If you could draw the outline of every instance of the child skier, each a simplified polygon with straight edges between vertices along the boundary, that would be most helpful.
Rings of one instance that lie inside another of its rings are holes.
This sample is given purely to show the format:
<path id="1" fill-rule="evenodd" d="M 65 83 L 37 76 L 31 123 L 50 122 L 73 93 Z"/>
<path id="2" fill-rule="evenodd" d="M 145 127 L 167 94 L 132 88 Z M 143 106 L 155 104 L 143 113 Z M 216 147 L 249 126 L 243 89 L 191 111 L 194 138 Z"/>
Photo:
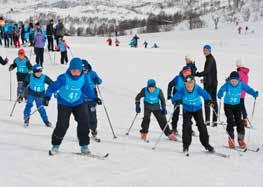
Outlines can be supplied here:
<path id="1" fill-rule="evenodd" d="M 241 122 L 241 113 L 242 109 L 241 107 L 240 100 L 242 92 L 243 91 L 247 92 L 255 98 L 258 97 L 258 93 L 259 92 L 255 91 L 246 84 L 240 81 L 240 78 L 238 72 L 234 71 L 230 73 L 230 75 L 226 82 L 220 89 L 218 93 L 218 98 L 221 99 L 224 95 L 224 108 L 225 114 L 227 118 L 227 132 L 229 136 L 228 143 L 230 148 L 235 148 L 234 132 L 234 128 L 236 125 L 237 129 L 238 143 L 241 148 L 245 149 L 247 145 L 246 144 L 244 140 L 245 138 L 245 129 Z"/>
<path id="2" fill-rule="evenodd" d="M 78 58 L 73 58 L 70 62 L 67 72 L 58 76 L 57 80 L 48 87 L 43 103 L 47 107 L 52 94 L 58 92 L 57 97 L 58 107 L 58 115 L 57 120 L 56 127 L 53 132 L 52 137 L 52 148 L 50 151 L 51 155 L 57 153 L 69 126 L 70 118 L 71 114 L 73 114 L 78 124 L 77 127 L 77 134 L 81 151 L 81 153 L 86 154 L 90 153 L 88 146 L 89 144 L 89 117 L 85 111 L 84 96 L 84 92 L 90 99 L 95 99 L 96 97 L 95 93 L 90 87 L 83 73 L 83 67 L 82 60 Z"/>
<path id="3" fill-rule="evenodd" d="M 241 81 L 246 84 L 248 84 L 248 79 L 249 79 L 248 75 L 249 71 L 249 68 L 245 67 L 242 63 L 241 59 L 238 59 L 236 63 L 237 71 L 238 72 L 240 77 L 240 81 Z M 242 91 L 240 102 L 242 111 L 242 124 L 246 126 L 248 125 L 247 110 L 246 112 L 245 102 L 245 98 L 246 92 L 244 91 Z"/>
<path id="4" fill-rule="evenodd" d="M 89 98 L 89 94 L 85 100 L 86 100 L 85 104 L 89 117 L 90 115 L 89 122 L 90 128 L 93 138 L 97 139 L 97 121 L 96 106 L 97 104 L 100 105 L 102 104 L 101 100 L 98 98 L 97 94 L 96 85 L 100 85 L 102 82 L 101 78 L 99 77 L 95 71 L 93 71 L 91 66 L 88 62 L 88 61 L 83 59 L 82 61 L 83 63 L 83 71 L 85 75 L 89 85 L 90 85 L 91 89 L 93 89 L 95 94 L 96 94 L 97 98 Z"/>
<path id="5" fill-rule="evenodd" d="M 24 96 L 25 98 L 26 96 L 26 90 L 28 89 L 25 89 L 25 92 L 22 97 L 21 96 L 18 92 L 20 88 L 21 89 L 23 82 L 28 75 L 31 70 L 32 70 L 32 66 L 28 58 L 26 57 L 25 52 L 23 48 L 22 48 L 18 50 L 18 57 L 12 62 L 14 63 L 10 65 L 9 70 L 10 71 L 11 71 L 16 68 L 17 68 L 17 74 L 16 72 L 18 85 L 17 88 L 17 100 L 20 104 L 22 101 Z M 18 97 L 19 95 L 20 97 Z"/>
<path id="6" fill-rule="evenodd" d="M 202 104 L 201 97 L 202 96 L 206 102 L 210 105 L 212 103 L 210 95 L 203 89 L 198 85 L 197 85 L 193 76 L 190 75 L 185 78 L 185 85 L 183 88 L 176 92 L 172 99 L 172 103 L 177 105 L 175 106 L 177 106 L 181 104 L 183 105 L 183 137 L 182 135 L 183 141 L 183 149 L 184 153 L 188 156 L 189 147 L 191 143 L 192 139 L 192 121 L 191 123 L 192 116 L 196 122 L 197 128 L 198 126 L 199 135 L 201 143 L 205 148 L 207 150 L 210 152 L 214 152 L 214 148 L 209 144 L 209 137 L 206 125 L 204 123 L 202 108 Z"/>
<path id="7" fill-rule="evenodd" d="M 197 70 L 197 68 L 194 61 L 190 55 L 186 55 L 185 58 L 185 60 L 186 66 L 190 68 L 193 76 L 195 76 L 195 74 Z"/>
<path id="8" fill-rule="evenodd" d="M 120 46 L 120 42 L 116 37 L 115 42 L 115 46 L 118 47 Z"/>
<path id="9" fill-rule="evenodd" d="M 140 104 L 140 100 L 143 96 L 144 98 L 144 115 L 143 120 L 141 125 L 142 129 L 140 131 L 142 140 L 147 141 L 147 137 L 149 126 L 150 121 L 151 113 L 153 113 L 157 120 L 161 129 L 163 130 L 165 135 L 168 136 L 169 140 L 171 140 L 175 141 L 176 137 L 174 133 L 172 133 L 172 132 L 168 126 L 165 130 L 164 129 L 167 124 L 167 121 L 165 115 L 167 115 L 166 105 L 162 90 L 161 89 L 156 87 L 156 83 L 155 80 L 151 79 L 147 81 L 147 87 L 143 88 L 140 92 L 136 97 L 135 99 L 136 109 L 136 113 L 140 113 L 141 111 Z M 161 108 L 160 105 L 160 101 L 161 103 Z"/>
<path id="10" fill-rule="evenodd" d="M 109 46 L 112 46 L 112 39 L 113 38 L 109 37 L 106 42 L 107 42 Z"/>
<path id="11" fill-rule="evenodd" d="M 20 93 L 22 95 L 26 87 L 28 87 L 28 91 L 27 102 L 24 111 L 24 122 L 25 126 L 28 126 L 29 124 L 30 115 L 32 106 L 34 101 L 44 123 L 47 127 L 51 127 L 52 125 L 48 120 L 48 118 L 45 109 L 43 105 L 43 98 L 45 94 L 45 84 L 51 85 L 52 81 L 48 76 L 42 73 L 42 67 L 38 64 L 37 64 L 33 66 L 33 73 L 28 75 L 25 79 L 23 83 L 23 85 L 19 91 L 19 95 Z"/>
<path id="12" fill-rule="evenodd" d="M 191 69 L 189 67 L 185 66 L 180 73 L 180 74 L 176 76 L 173 80 L 169 82 L 168 87 L 167 94 L 167 98 L 168 100 L 172 98 L 173 94 L 174 96 L 176 92 L 177 92 L 183 88 L 184 88 L 184 86 L 185 80 L 184 82 L 185 77 L 186 77 L 192 74 L 191 71 Z M 179 119 L 180 109 L 180 107 L 177 107 L 174 111 L 172 119 L 172 129 L 175 134 L 178 134 L 177 128 L 177 124 Z"/>
<path id="13" fill-rule="evenodd" d="M 70 48 L 63 38 L 60 38 L 59 43 L 58 47 L 57 45 L 57 50 L 61 52 L 61 64 L 64 64 L 64 62 L 66 62 L 65 65 L 66 63 L 67 65 L 68 61 L 67 49 L 71 49 Z"/>

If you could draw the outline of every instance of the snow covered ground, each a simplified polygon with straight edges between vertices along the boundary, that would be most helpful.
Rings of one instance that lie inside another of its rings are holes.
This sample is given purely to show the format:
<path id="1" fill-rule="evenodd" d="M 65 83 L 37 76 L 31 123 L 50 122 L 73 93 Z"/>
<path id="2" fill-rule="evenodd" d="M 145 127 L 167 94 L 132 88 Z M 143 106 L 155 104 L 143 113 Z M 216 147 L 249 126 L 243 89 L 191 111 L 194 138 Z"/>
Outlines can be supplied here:
<path id="1" fill-rule="evenodd" d="M 47 156 L 50 146 L 52 129 L 44 126 L 38 114 L 34 115 L 31 119 L 29 128 L 23 128 L 23 113 L 24 104 L 17 105 L 13 118 L 9 116 L 15 97 L 13 93 L 13 101 L 9 102 L 9 76 L 8 67 L 0 66 L 0 107 L 0 186 L 6 187 L 21 186 L 43 186 L 62 187 L 81 186 L 96 187 L 105 186 L 118 187 L 149 186 L 153 187 L 166 186 L 205 186 L 221 187 L 225 186 L 246 187 L 261 187 L 263 183 L 263 152 L 254 153 L 250 152 L 244 153 L 240 156 L 237 152 L 224 148 L 227 143 L 227 138 L 224 128 L 220 126 L 216 128 L 208 127 L 211 143 L 218 152 L 229 154 L 231 158 L 223 158 L 213 155 L 206 154 L 198 139 L 194 136 L 190 151 L 190 157 L 185 157 L 182 153 L 182 144 L 178 142 L 172 142 L 163 137 L 155 152 L 151 149 L 160 133 L 156 120 L 152 119 L 149 136 L 150 143 L 141 142 L 139 132 L 142 114 L 138 118 L 129 136 L 125 135 L 135 114 L 134 97 L 146 83 L 148 78 L 155 78 L 159 87 L 166 91 L 168 82 L 177 74 L 184 64 L 184 55 L 191 54 L 195 59 L 199 70 L 203 69 L 205 59 L 202 53 L 202 46 L 206 43 L 210 43 L 213 48 L 213 53 L 217 61 L 218 68 L 219 85 L 221 85 L 230 72 L 235 69 L 235 59 L 242 58 L 250 69 L 250 85 L 263 93 L 262 79 L 263 57 L 262 52 L 263 34 L 263 22 L 254 24 L 255 34 L 238 36 L 234 27 L 229 26 L 222 30 L 217 31 L 206 29 L 191 31 L 178 31 L 147 35 L 141 35 L 141 44 L 145 39 L 151 43 L 156 42 L 162 47 L 158 49 L 131 49 L 127 46 L 129 41 L 128 37 L 119 38 L 122 46 L 118 48 L 105 46 L 105 38 L 67 38 L 75 56 L 87 58 L 104 81 L 101 89 L 105 103 L 109 111 L 113 126 L 118 137 L 117 139 L 113 139 L 103 107 L 98 106 L 99 135 L 103 141 L 99 144 L 91 141 L 90 149 L 95 153 L 102 154 L 110 151 L 110 157 L 103 161 L 90 158 L 83 158 L 70 153 L 79 151 L 76 135 L 76 124 L 72 118 L 71 125 L 61 147 L 61 154 L 54 157 Z M 258 98 L 253 124 L 256 128 L 246 131 L 246 140 L 249 146 L 253 148 L 263 144 L 263 128 L 261 124 L 263 118 L 261 114 L 263 110 L 262 97 Z M 54 79 L 66 70 L 67 66 L 51 65 L 49 55 L 45 54 L 45 72 Z M 47 109 L 50 120 L 55 125 L 56 119 L 56 102 L 54 98 Z M 18 50 L 0 48 L 0 56 L 8 56 L 12 61 L 15 57 Z M 252 111 L 253 97 L 247 97 L 247 104 L 249 115 Z M 14 94 L 16 88 L 15 72 L 12 72 L 12 88 Z M 59 54 L 56 54 L 56 63 L 59 63 Z M 168 102 L 169 111 L 172 112 L 172 105 Z M 31 49 L 26 49 L 29 57 Z M 226 119 L 221 111 L 222 120 Z"/>

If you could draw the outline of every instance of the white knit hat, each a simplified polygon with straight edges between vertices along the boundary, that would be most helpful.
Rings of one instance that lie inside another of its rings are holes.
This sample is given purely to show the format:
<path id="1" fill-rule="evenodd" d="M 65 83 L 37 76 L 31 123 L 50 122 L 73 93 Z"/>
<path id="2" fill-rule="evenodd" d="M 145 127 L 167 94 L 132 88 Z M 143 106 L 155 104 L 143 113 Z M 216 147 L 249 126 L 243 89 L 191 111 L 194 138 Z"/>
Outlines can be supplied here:
<path id="1" fill-rule="evenodd" d="M 236 66 L 243 67 L 243 63 L 241 58 L 240 58 L 236 60 Z"/>
<path id="2" fill-rule="evenodd" d="M 185 54 L 185 59 L 187 59 L 191 61 L 193 61 L 193 59 L 191 55 L 187 54 L 186 56 Z"/>

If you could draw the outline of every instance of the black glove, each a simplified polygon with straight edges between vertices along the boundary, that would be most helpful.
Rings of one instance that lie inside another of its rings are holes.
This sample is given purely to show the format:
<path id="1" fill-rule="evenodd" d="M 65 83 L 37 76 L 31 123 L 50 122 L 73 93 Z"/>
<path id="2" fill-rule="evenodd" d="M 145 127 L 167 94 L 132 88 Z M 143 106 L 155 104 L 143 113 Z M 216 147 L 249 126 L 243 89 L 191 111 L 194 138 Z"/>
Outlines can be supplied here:
<path id="1" fill-rule="evenodd" d="M 9 67 L 9 71 L 12 71 L 14 69 L 13 65 L 10 65 Z"/>
<path id="2" fill-rule="evenodd" d="M 136 102 L 136 113 L 140 113 L 141 112 L 140 103 L 138 102 Z"/>
<path id="3" fill-rule="evenodd" d="M 212 100 L 208 100 L 207 103 L 208 106 L 213 107 L 214 106 L 214 102 Z"/>
<path id="4" fill-rule="evenodd" d="M 98 105 L 102 105 L 102 100 L 101 99 L 97 97 L 96 100 L 96 101 Z"/>
<path id="5" fill-rule="evenodd" d="M 167 100 L 169 100 L 173 97 L 169 95 L 168 95 L 167 98 Z"/>
<path id="6" fill-rule="evenodd" d="M 182 100 L 178 100 L 174 103 L 175 107 L 181 105 L 182 104 Z"/>
<path id="7" fill-rule="evenodd" d="M 200 77 L 201 76 L 200 72 L 196 72 L 195 75 L 195 76 Z"/>
<path id="8" fill-rule="evenodd" d="M 50 98 L 48 97 L 44 97 L 43 101 L 43 105 L 46 106 L 50 105 L 49 104 L 49 102 Z"/>

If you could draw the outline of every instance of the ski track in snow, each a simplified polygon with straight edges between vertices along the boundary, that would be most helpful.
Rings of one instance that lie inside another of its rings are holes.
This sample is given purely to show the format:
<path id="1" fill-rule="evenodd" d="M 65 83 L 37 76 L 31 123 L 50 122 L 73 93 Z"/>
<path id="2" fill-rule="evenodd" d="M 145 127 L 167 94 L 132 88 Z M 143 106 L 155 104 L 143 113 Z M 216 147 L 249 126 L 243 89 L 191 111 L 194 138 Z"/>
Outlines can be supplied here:
<path id="1" fill-rule="evenodd" d="M 222 125 L 216 128 L 208 127 L 211 143 L 218 152 L 229 154 L 231 158 L 224 158 L 204 153 L 198 137 L 193 137 L 192 144 L 190 148 L 190 158 L 183 155 L 181 142 L 170 142 L 164 136 L 155 151 L 151 149 L 160 134 L 159 126 L 152 115 L 149 137 L 150 143 L 141 142 L 139 131 L 143 114 L 139 115 L 129 136 L 125 135 L 135 114 L 134 98 L 149 78 L 155 78 L 159 87 L 166 93 L 168 82 L 177 74 L 184 64 L 184 54 L 190 54 L 194 57 L 199 70 L 203 69 L 205 59 L 202 53 L 202 46 L 206 43 L 210 43 L 213 48 L 213 54 L 217 60 L 219 84 L 220 86 L 228 75 L 235 67 L 235 60 L 241 57 L 250 68 L 250 85 L 260 91 L 253 122 L 255 129 L 246 129 L 246 136 L 248 144 L 253 148 L 262 145 L 263 128 L 261 124 L 263 107 L 261 95 L 263 91 L 261 70 L 263 61 L 262 48 L 263 39 L 262 34 L 263 28 L 262 22 L 255 25 L 256 34 L 238 36 L 233 25 L 217 31 L 206 29 L 185 32 L 177 31 L 164 33 L 141 35 L 140 44 L 147 38 L 151 44 L 155 41 L 160 45 L 161 49 L 132 49 L 128 48 L 129 37 L 120 37 L 121 48 L 109 47 L 105 44 L 106 39 L 97 37 L 91 38 L 66 38 L 74 55 L 88 59 L 103 80 L 101 89 L 117 138 L 113 139 L 103 107 L 98 106 L 98 120 L 100 143 L 91 142 L 90 149 L 97 154 L 104 154 L 109 152 L 110 156 L 104 160 L 80 157 L 69 153 L 79 151 L 76 135 L 76 123 L 72 118 L 70 127 L 61 146 L 61 154 L 52 157 L 48 156 L 53 128 L 47 128 L 42 122 L 39 115 L 35 114 L 30 120 L 29 128 L 23 128 L 23 113 L 24 103 L 17 105 L 13 117 L 9 117 L 15 98 L 16 83 L 15 72 L 12 72 L 12 102 L 9 101 L 9 77 L 8 66 L 0 66 L 0 72 L 1 78 L 0 91 L 0 186 L 6 187 L 21 186 L 48 186 L 57 187 L 86 186 L 93 187 L 108 186 L 113 187 L 154 186 L 206 186 L 221 187 L 225 186 L 246 187 L 261 187 L 263 182 L 263 155 L 261 149 L 258 153 L 248 152 L 240 154 L 236 152 L 223 147 L 223 145 L 227 145 L 227 136 Z M 45 54 L 44 72 L 54 79 L 66 70 L 67 66 L 57 65 L 52 65 L 48 54 Z M 53 97 L 47 110 L 51 122 L 55 125 L 56 119 L 56 102 Z M 11 64 L 17 53 L 17 49 L 7 49 L 0 47 L 0 56 L 9 56 Z M 253 105 L 253 98 L 248 95 L 246 102 L 249 116 Z M 56 52 L 56 63 L 59 63 L 60 55 Z M 172 106 L 168 100 L 168 110 L 172 113 Z M 225 121 L 222 109 L 221 114 L 221 120 Z M 27 55 L 30 56 L 30 49 L 26 48 Z M 181 134 L 181 126 L 179 122 L 179 131 Z M 34 63 L 34 55 L 30 58 Z M 196 132 L 198 128 L 192 127 Z"/>

